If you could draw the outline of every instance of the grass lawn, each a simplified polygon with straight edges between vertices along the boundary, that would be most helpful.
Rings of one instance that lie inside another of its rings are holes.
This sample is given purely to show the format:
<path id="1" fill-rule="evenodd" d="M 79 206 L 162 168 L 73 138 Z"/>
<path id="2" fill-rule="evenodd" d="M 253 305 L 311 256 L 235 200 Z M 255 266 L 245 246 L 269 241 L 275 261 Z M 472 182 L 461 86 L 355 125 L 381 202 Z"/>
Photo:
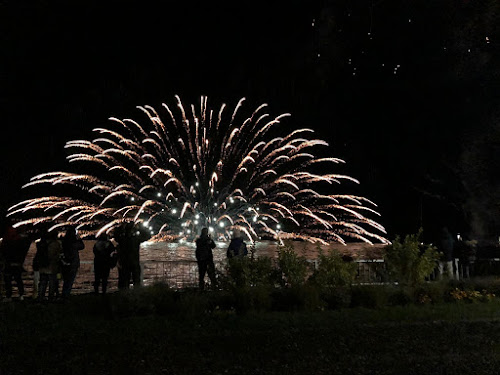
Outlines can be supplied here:
<path id="1" fill-rule="evenodd" d="M 158 314 L 138 311 L 132 314 L 116 314 L 109 299 L 91 295 L 74 296 L 64 304 L 36 304 L 29 301 L 0 304 L 0 375 L 15 374 L 500 374 L 500 302 L 496 299 L 488 303 L 454 303 L 418 306 L 414 305 L 387 307 L 377 309 L 353 308 L 334 311 L 303 312 L 250 312 L 241 316 L 229 311 L 194 314 L 190 313 Z"/>

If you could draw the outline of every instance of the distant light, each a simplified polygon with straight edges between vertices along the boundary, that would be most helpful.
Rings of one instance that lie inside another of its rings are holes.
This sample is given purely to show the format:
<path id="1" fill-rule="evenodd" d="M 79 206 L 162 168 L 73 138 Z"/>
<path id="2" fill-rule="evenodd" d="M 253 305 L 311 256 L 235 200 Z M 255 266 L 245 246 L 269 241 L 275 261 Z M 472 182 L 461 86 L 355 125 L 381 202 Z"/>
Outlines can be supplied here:
<path id="1" fill-rule="evenodd" d="M 250 206 L 248 209 L 249 212 L 253 210 L 252 209 Z"/>
<path id="2" fill-rule="evenodd" d="M 175 214 L 177 213 L 177 211 L 174 207 L 174 209 L 172 209 L 172 213 Z"/>
<path id="3" fill-rule="evenodd" d="M 214 189 L 212 187 L 210 191 L 211 191 L 212 194 L 214 191 Z"/>
<path id="4" fill-rule="evenodd" d="M 158 197 L 161 197 L 162 195 L 159 191 L 157 194 Z"/>
<path id="5" fill-rule="evenodd" d="M 131 201 L 135 201 L 135 198 L 133 197 L 130 198 Z"/>
<path id="6" fill-rule="evenodd" d="M 181 235 L 185 234 L 181 231 L 180 233 L 179 231 L 179 235 L 183 236 Z"/>
<path id="7" fill-rule="evenodd" d="M 276 227 L 278 230 L 281 229 L 281 225 L 279 224 L 277 224 Z"/>
<path id="8" fill-rule="evenodd" d="M 258 207 L 255 209 L 258 211 L 261 209 Z"/>
<path id="9" fill-rule="evenodd" d="M 154 235 L 154 231 L 151 230 L 150 234 L 151 232 L 151 235 Z"/>
<path id="10" fill-rule="evenodd" d="M 140 235 L 140 231 L 136 231 L 136 235 Z"/>
<path id="11" fill-rule="evenodd" d="M 148 227 L 148 223 L 147 222 L 143 222 L 143 225 L 144 227 Z"/>
<path id="12" fill-rule="evenodd" d="M 217 205 L 217 203 L 214 203 L 215 208 Z"/>
<path id="13" fill-rule="evenodd" d="M 189 230 L 188 228 L 187 233 L 190 234 L 191 232 L 190 228 Z"/>
<path id="14" fill-rule="evenodd" d="M 214 228 L 213 227 L 209 227 L 209 232 L 214 232 Z"/>
<path id="15" fill-rule="evenodd" d="M 198 214 L 196 214 L 195 217 L 197 219 L 199 219 L 200 215 Z"/>
<path id="16" fill-rule="evenodd" d="M 232 198 L 230 198 L 230 203 L 234 203 L 234 199 Z"/>
<path id="17" fill-rule="evenodd" d="M 194 222 L 195 225 L 199 224 L 199 222 L 200 221 L 196 220 Z"/>
<path id="18" fill-rule="evenodd" d="M 199 182 L 196 182 L 195 185 L 197 188 L 199 186 Z"/>
<path id="19" fill-rule="evenodd" d="M 253 217 L 253 222 L 256 222 L 258 217 L 256 216 Z"/>
<path id="20" fill-rule="evenodd" d="M 221 228 L 225 226 L 224 222 L 220 222 L 219 225 Z"/>

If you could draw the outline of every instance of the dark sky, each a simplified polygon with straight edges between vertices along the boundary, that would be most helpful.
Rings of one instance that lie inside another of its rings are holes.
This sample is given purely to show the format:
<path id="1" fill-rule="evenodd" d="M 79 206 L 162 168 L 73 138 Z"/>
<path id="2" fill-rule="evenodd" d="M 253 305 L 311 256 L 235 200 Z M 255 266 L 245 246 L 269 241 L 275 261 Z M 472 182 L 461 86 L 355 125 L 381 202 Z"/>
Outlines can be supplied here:
<path id="1" fill-rule="evenodd" d="M 53 170 L 68 169 L 63 148 L 65 141 L 92 138 L 92 128 L 105 125 L 108 116 L 139 118 L 135 105 L 149 104 L 155 107 L 179 94 L 185 103 L 197 101 L 200 95 L 208 95 L 213 105 L 223 102 L 233 105 L 244 95 L 254 104 L 268 102 L 273 113 L 292 112 L 291 127 L 313 127 L 331 145 L 332 155 L 347 160 L 346 173 L 361 180 L 361 186 L 355 190 L 378 203 L 390 237 L 398 233 L 415 232 L 421 224 L 430 231 L 447 221 L 458 231 L 478 231 L 497 216 L 479 217 L 477 213 L 487 206 L 494 211 L 500 209 L 492 197 L 478 198 L 500 186 L 493 175 L 498 147 L 499 64 L 500 8 L 496 1 L 444 1 L 381 0 L 256 2 L 243 6 L 233 2 L 194 2 L 110 1 L 104 2 L 0 1 L 0 110 L 3 133 L 1 140 L 0 214 L 24 196 L 20 188 L 32 175 Z M 477 180 L 478 173 L 489 181 L 479 187 L 470 183 Z M 477 171 L 477 165 L 491 162 L 487 170 Z M 493 156 L 483 154 L 486 147 Z"/>

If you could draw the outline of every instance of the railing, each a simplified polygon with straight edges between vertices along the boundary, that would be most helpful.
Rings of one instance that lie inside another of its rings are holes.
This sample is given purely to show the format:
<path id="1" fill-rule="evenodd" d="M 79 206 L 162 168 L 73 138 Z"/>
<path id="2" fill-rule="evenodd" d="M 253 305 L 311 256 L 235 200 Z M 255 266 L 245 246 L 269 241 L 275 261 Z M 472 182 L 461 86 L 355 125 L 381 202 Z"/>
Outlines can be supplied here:
<path id="1" fill-rule="evenodd" d="M 143 285 L 150 285 L 156 282 L 164 282 L 172 288 L 177 289 L 196 287 L 198 284 L 198 269 L 197 262 L 193 260 L 185 260 L 163 261 L 148 260 L 141 263 Z M 354 261 L 357 265 L 357 271 L 355 281 L 358 284 L 377 284 L 387 282 L 385 264 L 383 259 L 359 259 Z M 74 294 L 87 293 L 93 291 L 94 274 L 93 261 L 86 260 L 82 260 L 81 265 L 74 284 L 73 291 Z M 33 273 L 31 267 L 25 264 L 26 272 L 23 276 L 24 283 L 26 291 L 26 295 L 33 293 Z M 118 278 L 118 270 L 115 268 L 111 270 L 108 282 L 108 289 L 111 291 L 117 290 Z M 500 259 L 495 258 L 493 259 L 488 259 L 486 263 L 476 263 L 475 267 L 478 269 L 480 264 L 485 264 L 489 269 L 500 268 Z M 219 273 L 225 273 L 226 261 L 220 261 L 215 263 L 216 268 Z M 461 279 L 470 277 L 469 273 L 466 275 L 462 267 L 458 266 L 458 273 L 457 277 Z M 437 268 L 426 280 L 435 280 L 440 276 Z M 318 260 L 308 260 L 314 270 L 318 265 Z M 0 293 L 4 295 L 3 281 L 3 277 L 0 280 Z M 14 285 L 14 294 L 17 291 Z"/>

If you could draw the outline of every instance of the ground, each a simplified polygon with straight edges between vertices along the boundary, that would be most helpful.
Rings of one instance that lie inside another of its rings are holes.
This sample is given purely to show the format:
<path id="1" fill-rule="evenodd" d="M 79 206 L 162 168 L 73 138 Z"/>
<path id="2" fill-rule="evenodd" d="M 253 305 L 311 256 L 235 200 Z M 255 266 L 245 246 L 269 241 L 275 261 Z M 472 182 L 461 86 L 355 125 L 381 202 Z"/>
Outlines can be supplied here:
<path id="1" fill-rule="evenodd" d="M 210 313 L 194 313 L 187 308 L 182 314 L 159 315 L 148 310 L 123 313 L 101 296 L 83 295 L 61 304 L 36 304 L 29 301 L 1 304 L 0 309 L 0 325 L 1 339 L 0 374 L 293 374 L 497 374 L 500 361 L 500 302 L 443 304 L 420 306 L 400 306 L 377 309 L 353 308 L 334 311 L 303 312 L 252 312 L 242 315 L 229 311 L 214 311 Z"/>

